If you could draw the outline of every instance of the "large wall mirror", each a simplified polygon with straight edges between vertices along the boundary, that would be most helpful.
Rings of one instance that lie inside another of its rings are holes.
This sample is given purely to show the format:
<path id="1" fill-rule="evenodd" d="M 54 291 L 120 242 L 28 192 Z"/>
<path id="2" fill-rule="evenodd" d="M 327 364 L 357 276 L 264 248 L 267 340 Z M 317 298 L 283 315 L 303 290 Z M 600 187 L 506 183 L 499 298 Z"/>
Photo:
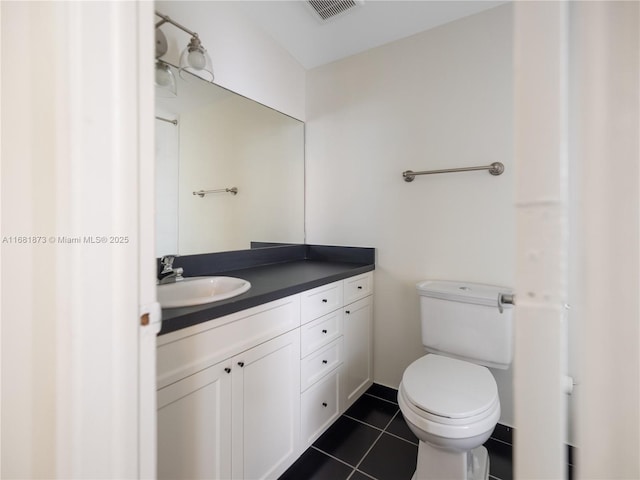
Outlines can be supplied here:
<path id="1" fill-rule="evenodd" d="M 187 80 L 182 79 L 172 66 L 177 83 L 177 96 L 168 99 L 156 94 L 156 256 L 178 253 L 182 255 L 248 249 L 252 241 L 261 242 L 304 243 L 304 126 L 302 122 L 228 90 L 193 76 Z M 212 190 L 218 192 L 199 195 L 192 193 Z M 237 194 L 225 190 L 237 188 Z"/>

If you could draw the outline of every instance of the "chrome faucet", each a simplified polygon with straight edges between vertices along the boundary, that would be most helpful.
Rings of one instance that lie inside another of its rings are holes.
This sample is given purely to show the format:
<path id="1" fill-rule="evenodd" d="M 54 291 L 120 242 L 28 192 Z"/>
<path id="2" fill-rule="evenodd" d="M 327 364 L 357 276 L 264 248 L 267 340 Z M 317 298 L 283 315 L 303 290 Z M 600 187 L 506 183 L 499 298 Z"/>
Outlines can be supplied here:
<path id="1" fill-rule="evenodd" d="M 179 255 L 166 255 L 161 258 L 161 264 L 163 268 L 158 275 L 158 284 L 163 284 L 170 283 L 183 280 L 182 273 L 183 275 L 183 268 L 179 267 L 174 269 L 173 267 L 173 263 L 175 259 Z"/>

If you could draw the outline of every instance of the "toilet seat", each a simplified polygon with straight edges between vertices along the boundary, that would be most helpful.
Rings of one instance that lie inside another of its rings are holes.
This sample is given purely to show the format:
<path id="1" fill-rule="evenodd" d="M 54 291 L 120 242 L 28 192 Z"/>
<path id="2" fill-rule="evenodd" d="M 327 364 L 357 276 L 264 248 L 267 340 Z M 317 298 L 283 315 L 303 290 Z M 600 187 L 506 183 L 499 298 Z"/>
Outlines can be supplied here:
<path id="1" fill-rule="evenodd" d="M 494 415 L 495 411 L 500 409 L 500 403 L 497 401 L 489 408 L 480 414 L 464 418 L 452 418 L 438 415 L 428 412 L 414 404 L 409 400 L 403 385 L 402 394 L 407 407 L 412 411 L 412 413 L 424 419 L 437 424 L 445 426 L 458 426 L 465 427 L 482 421 Z"/>
<path id="2" fill-rule="evenodd" d="M 438 355 L 431 354 L 417 360 L 406 369 L 399 390 L 398 400 L 405 420 L 426 432 L 443 438 L 458 439 L 471 438 L 492 431 L 500 416 L 500 405 L 495 382 L 490 372 L 484 367 Z"/>
<path id="3" fill-rule="evenodd" d="M 406 398 L 411 405 L 424 412 L 424 416 L 436 421 L 448 424 L 467 423 L 482 419 L 491 414 L 499 400 L 496 382 L 492 375 L 487 368 L 467 362 L 435 354 L 429 354 L 413 362 L 404 372 L 402 382 Z"/>

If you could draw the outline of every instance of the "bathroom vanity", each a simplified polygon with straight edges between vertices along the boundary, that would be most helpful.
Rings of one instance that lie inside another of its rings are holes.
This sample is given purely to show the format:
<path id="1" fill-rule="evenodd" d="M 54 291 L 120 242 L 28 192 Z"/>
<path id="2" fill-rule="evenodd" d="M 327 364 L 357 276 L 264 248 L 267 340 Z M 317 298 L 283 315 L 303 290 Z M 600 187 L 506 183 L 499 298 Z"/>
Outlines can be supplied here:
<path id="1" fill-rule="evenodd" d="M 165 310 L 167 319 L 157 343 L 158 433 L 158 478 L 278 478 L 310 444 L 330 426 L 372 383 L 372 339 L 373 249 L 355 249 L 368 251 L 366 257 L 344 257 L 344 253 L 363 253 L 349 250 L 322 250 L 341 247 L 306 247 L 305 258 L 281 263 L 254 266 L 227 273 L 252 281 L 251 291 L 229 301 L 202 307 Z M 185 322 L 193 324 L 179 328 Z"/>

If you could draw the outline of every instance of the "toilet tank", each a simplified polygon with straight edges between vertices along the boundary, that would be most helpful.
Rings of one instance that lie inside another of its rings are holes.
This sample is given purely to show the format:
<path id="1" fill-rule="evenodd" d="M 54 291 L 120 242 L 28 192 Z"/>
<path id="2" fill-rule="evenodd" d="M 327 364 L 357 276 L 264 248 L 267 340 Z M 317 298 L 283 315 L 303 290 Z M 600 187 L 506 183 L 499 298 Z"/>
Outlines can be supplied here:
<path id="1" fill-rule="evenodd" d="M 426 280 L 417 284 L 420 301 L 420 310 L 423 344 L 428 351 L 445 355 L 489 367 L 505 369 L 512 363 L 513 345 L 512 305 L 505 305 L 499 300 L 502 294 L 511 294 L 512 290 L 506 287 L 463 282 Z"/>

